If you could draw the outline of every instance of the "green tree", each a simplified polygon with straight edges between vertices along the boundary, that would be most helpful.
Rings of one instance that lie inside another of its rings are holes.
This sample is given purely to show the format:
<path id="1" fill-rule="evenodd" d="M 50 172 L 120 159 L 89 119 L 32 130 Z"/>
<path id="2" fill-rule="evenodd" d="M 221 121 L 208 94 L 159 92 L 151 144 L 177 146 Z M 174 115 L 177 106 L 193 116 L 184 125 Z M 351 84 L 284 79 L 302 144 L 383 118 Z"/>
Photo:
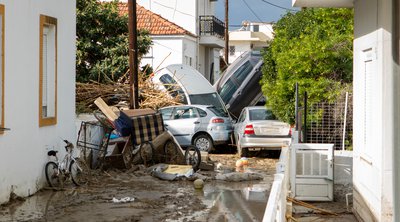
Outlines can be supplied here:
<path id="1" fill-rule="evenodd" d="M 307 91 L 310 104 L 325 101 L 329 102 L 334 100 L 342 91 L 350 89 L 349 85 L 352 85 L 352 57 L 353 23 L 353 9 L 305 9 L 294 14 L 288 13 L 274 25 L 274 38 L 270 43 L 268 48 L 264 50 L 263 55 L 264 64 L 263 69 L 263 77 L 261 81 L 262 88 L 267 100 L 267 106 L 271 108 L 275 115 L 280 119 L 287 122 L 294 123 L 295 82 L 299 83 L 300 94 Z"/>
<path id="2" fill-rule="evenodd" d="M 127 15 L 120 15 L 117 1 L 100 3 L 95 0 L 77 0 L 77 57 L 76 61 L 77 81 L 82 82 L 95 81 L 105 83 L 110 81 L 114 81 L 125 74 L 128 70 L 129 64 L 129 56 L 128 51 L 129 47 L 128 34 L 128 19 Z M 151 44 L 151 40 L 148 31 L 144 30 L 138 30 L 138 44 L 139 58 L 148 51 Z"/>

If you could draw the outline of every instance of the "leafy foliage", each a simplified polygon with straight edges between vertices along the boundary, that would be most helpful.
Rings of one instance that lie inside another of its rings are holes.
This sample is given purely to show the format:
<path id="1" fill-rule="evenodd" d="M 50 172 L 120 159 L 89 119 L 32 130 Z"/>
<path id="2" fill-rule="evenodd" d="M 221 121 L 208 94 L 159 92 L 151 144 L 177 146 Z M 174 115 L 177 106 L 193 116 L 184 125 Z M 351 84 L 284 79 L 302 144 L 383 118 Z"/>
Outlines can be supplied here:
<path id="1" fill-rule="evenodd" d="M 129 63 L 129 56 L 128 23 L 128 19 L 127 15 L 120 15 L 118 9 L 118 1 L 100 3 L 95 0 L 77 0 L 77 60 L 76 64 L 77 74 L 77 81 L 82 82 L 94 81 L 103 83 L 116 80 L 128 71 Z M 138 30 L 138 44 L 139 58 L 148 51 L 151 44 L 151 40 L 148 31 L 144 30 Z"/>
<path id="2" fill-rule="evenodd" d="M 353 13 L 352 9 L 305 9 L 294 14 L 288 13 L 274 25 L 274 38 L 267 49 L 264 50 L 263 55 L 264 64 L 263 69 L 263 77 L 261 82 L 263 91 L 267 98 L 267 106 L 271 108 L 275 115 L 280 119 L 287 122 L 294 123 L 295 82 L 299 84 L 299 94 L 302 95 L 304 91 L 307 91 L 310 104 L 323 101 L 332 101 L 345 89 L 349 89 L 352 82 L 352 57 L 353 23 Z"/>

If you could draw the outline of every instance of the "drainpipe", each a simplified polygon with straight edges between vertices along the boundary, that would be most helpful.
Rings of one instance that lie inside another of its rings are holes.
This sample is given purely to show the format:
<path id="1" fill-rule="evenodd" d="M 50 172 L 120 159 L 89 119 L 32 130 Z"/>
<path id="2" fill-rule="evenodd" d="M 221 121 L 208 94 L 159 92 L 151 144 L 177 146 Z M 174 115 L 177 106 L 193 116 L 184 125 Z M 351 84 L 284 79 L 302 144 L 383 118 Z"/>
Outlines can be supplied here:
<path id="1" fill-rule="evenodd" d="M 400 109 L 398 99 L 399 91 L 398 87 L 400 84 L 400 77 L 399 79 L 400 71 L 400 57 L 399 53 L 400 47 L 399 43 L 400 37 L 400 4 L 399 0 L 393 0 L 392 3 L 393 4 L 392 11 L 392 28 L 393 32 L 392 37 L 392 51 L 394 64 L 393 67 L 393 79 L 392 83 L 395 84 L 392 86 L 393 90 L 393 121 L 394 121 L 392 146 L 393 148 L 393 154 L 392 158 L 393 166 L 393 220 L 391 221 L 400 221 L 400 161 L 398 161 L 400 158 L 400 147 L 399 134 L 400 120 L 398 116 L 400 115 Z"/>
<path id="2" fill-rule="evenodd" d="M 228 67 L 229 61 L 229 0 L 225 0 L 225 62 L 227 65 Z"/>

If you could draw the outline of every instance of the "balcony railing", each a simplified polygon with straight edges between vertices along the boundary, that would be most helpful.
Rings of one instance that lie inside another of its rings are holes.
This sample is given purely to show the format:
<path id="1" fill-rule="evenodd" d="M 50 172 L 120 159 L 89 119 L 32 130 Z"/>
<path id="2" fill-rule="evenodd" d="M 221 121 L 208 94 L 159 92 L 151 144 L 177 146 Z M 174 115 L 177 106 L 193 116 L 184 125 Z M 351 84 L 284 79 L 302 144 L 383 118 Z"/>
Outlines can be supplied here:
<path id="1" fill-rule="evenodd" d="M 222 39 L 224 39 L 225 24 L 220 20 L 214 16 L 208 15 L 210 16 L 200 16 L 200 36 L 205 36 L 207 35 L 216 36 Z"/>

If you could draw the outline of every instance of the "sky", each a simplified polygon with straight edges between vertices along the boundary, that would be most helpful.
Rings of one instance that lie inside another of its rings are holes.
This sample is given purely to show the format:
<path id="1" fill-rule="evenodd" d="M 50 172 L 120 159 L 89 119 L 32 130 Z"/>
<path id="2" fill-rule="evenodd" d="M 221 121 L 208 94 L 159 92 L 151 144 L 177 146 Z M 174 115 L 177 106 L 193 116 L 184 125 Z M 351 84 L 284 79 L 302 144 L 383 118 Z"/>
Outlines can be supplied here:
<path id="1" fill-rule="evenodd" d="M 239 29 L 242 23 L 242 21 L 246 20 L 256 22 L 260 22 L 260 20 L 263 22 L 275 22 L 279 20 L 282 15 L 286 14 L 287 10 L 281 8 L 285 8 L 293 10 L 299 10 L 299 8 L 295 8 L 291 7 L 292 3 L 292 0 L 229 0 L 229 30 Z M 225 22 L 225 0 L 218 0 L 216 4 L 216 15 L 220 20 Z"/>

